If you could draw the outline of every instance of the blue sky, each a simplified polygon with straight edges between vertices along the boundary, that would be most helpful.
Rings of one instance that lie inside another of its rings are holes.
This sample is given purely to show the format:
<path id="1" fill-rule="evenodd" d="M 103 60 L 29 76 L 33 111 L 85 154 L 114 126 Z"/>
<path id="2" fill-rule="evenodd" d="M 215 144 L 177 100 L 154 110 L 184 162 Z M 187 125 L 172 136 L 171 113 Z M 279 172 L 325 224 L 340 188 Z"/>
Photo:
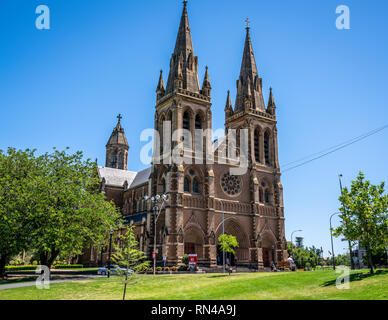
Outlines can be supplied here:
<path id="1" fill-rule="evenodd" d="M 122 113 L 130 149 L 129 170 L 139 170 L 145 167 L 140 161 L 140 131 L 153 126 L 156 85 L 161 67 L 167 73 L 182 10 L 181 1 L 75 0 L 60 1 L 56 0 L 3 0 L 0 16 L 0 148 L 37 148 L 40 153 L 69 146 L 72 151 L 83 150 L 86 156 L 99 161 L 102 166 L 105 160 L 105 145 L 116 122 L 116 114 Z M 239 74 L 245 34 L 245 18 L 251 19 L 251 35 L 257 64 L 267 102 L 269 87 L 273 87 L 278 114 L 279 161 L 284 164 L 342 142 L 384 125 L 388 122 L 387 58 L 388 48 L 386 37 L 388 25 L 385 15 L 388 8 L 387 1 L 300 0 L 296 1 L 220 0 L 191 0 L 188 7 L 195 52 L 199 57 L 200 81 L 208 64 L 212 88 L 213 128 L 223 128 L 226 93 L 229 88 L 234 102 L 236 81 Z M 348 185 L 361 169 L 373 183 L 387 180 L 387 129 L 361 142 L 297 169 L 285 172 L 283 176 L 287 240 L 293 230 L 300 229 L 306 245 L 324 246 L 325 256 L 330 248 L 329 214 L 338 210 L 339 183 L 337 175 L 342 172 L 344 185 Z M 43 3 L 51 9 L 51 30 L 35 29 L 35 8 Z M 336 7 L 342 4 L 350 7 L 350 30 L 336 30 Z M 335 252 L 344 252 L 345 243 L 335 239 Z"/>

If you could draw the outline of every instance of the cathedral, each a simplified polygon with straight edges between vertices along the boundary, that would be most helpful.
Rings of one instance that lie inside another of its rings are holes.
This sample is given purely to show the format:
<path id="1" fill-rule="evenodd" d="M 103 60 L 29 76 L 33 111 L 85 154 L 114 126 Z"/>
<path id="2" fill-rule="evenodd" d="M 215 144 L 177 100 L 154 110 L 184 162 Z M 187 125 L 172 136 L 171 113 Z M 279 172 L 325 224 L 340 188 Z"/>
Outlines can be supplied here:
<path id="1" fill-rule="evenodd" d="M 231 169 L 237 165 L 224 160 L 219 154 L 214 156 L 214 161 L 197 161 L 202 152 L 188 152 L 198 146 L 197 139 L 173 139 L 170 131 L 165 129 L 168 123 L 172 132 L 181 129 L 194 135 L 199 129 L 208 132 L 212 129 L 211 83 L 207 67 L 201 87 L 198 78 L 198 58 L 194 53 L 186 1 L 184 5 L 174 50 L 171 57 L 168 78 L 165 86 L 162 71 L 156 88 L 155 131 L 164 143 L 154 143 L 153 160 L 150 167 L 140 172 L 128 171 L 128 156 L 132 159 L 120 116 L 106 146 L 106 165 L 98 169 L 101 191 L 120 208 L 127 224 L 135 226 L 135 231 L 140 247 L 151 260 L 156 238 L 156 259 L 159 266 L 164 258 L 167 266 L 180 265 L 184 254 L 197 253 L 198 264 L 214 268 L 222 262 L 222 253 L 218 244 L 218 237 L 223 233 L 234 235 L 239 244 L 235 254 L 230 256 L 231 262 L 259 270 L 270 267 L 273 262 L 283 261 L 288 257 L 285 237 L 283 191 L 278 156 L 276 106 L 271 88 L 267 105 L 263 101 L 262 80 L 259 76 L 252 47 L 249 24 L 247 28 L 240 74 L 237 81 L 237 92 L 234 107 L 228 91 L 225 108 L 225 137 L 230 132 L 236 132 L 236 152 L 240 155 L 240 137 L 244 131 L 247 138 L 246 149 L 246 170 L 241 174 L 231 174 Z M 92 248 L 81 258 L 84 264 L 106 263 L 107 249 Z M 162 158 L 179 144 L 185 149 L 183 161 L 179 163 L 166 163 L 154 160 Z M 148 198 L 166 194 L 166 200 L 159 204 L 160 210 L 154 211 L 154 204 Z M 208 144 L 200 141 L 199 145 Z"/>

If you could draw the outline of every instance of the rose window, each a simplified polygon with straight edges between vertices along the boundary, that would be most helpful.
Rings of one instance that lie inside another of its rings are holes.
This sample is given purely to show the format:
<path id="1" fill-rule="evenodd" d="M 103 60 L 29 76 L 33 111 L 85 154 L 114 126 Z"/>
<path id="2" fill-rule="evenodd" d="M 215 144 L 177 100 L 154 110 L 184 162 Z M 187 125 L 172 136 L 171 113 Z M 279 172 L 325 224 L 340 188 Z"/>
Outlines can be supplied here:
<path id="1" fill-rule="evenodd" d="M 231 174 L 227 173 L 221 178 L 221 186 L 224 192 L 229 195 L 233 196 L 239 194 L 241 190 L 241 182 L 239 177 L 234 175 L 229 175 Z"/>

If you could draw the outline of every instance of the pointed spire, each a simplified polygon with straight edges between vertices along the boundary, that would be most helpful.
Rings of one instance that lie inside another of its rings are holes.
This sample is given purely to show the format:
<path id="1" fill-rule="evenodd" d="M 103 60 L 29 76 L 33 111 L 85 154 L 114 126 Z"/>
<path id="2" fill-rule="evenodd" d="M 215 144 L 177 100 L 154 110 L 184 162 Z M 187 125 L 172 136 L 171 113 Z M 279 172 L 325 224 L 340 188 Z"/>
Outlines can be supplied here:
<path id="1" fill-rule="evenodd" d="M 191 32 L 189 24 L 187 8 L 187 1 L 183 1 L 184 6 L 176 41 L 174 52 L 172 55 L 170 65 L 170 71 L 167 83 L 166 92 L 167 94 L 175 90 L 175 79 L 178 75 L 178 69 L 181 69 L 183 84 L 182 82 L 183 88 L 195 93 L 199 93 L 200 89 L 197 72 L 198 68 L 198 58 L 195 56 L 192 41 Z M 181 58 L 181 65 L 179 62 Z"/>
<path id="2" fill-rule="evenodd" d="M 202 91 L 202 94 L 208 97 L 211 97 L 211 87 L 210 80 L 208 72 L 208 68 L 206 65 L 206 69 L 203 83 L 201 93 Z"/>
<path id="3" fill-rule="evenodd" d="M 231 117 L 233 114 L 233 109 L 231 100 L 230 96 L 230 92 L 228 89 L 226 103 L 224 111 L 225 113 L 225 122 L 227 122 L 230 116 Z"/>
<path id="4" fill-rule="evenodd" d="M 165 90 L 163 78 L 163 72 L 164 71 L 160 70 L 160 75 L 156 91 L 157 95 L 157 100 L 164 96 L 165 92 Z"/>
<path id="5" fill-rule="evenodd" d="M 110 145 L 121 145 L 128 146 L 128 144 L 124 131 L 123 126 L 122 128 L 121 123 L 122 115 L 120 114 L 117 116 L 118 120 L 116 127 L 114 128 L 109 140 L 107 144 L 107 146 Z"/>
<path id="6" fill-rule="evenodd" d="M 265 110 L 264 102 L 261 90 L 261 78 L 259 78 L 250 35 L 250 29 L 249 24 L 250 22 L 247 18 L 246 36 L 242 61 L 239 79 L 237 81 L 237 92 L 236 103 L 235 107 L 236 111 L 241 111 L 245 109 L 246 103 L 246 99 L 250 99 L 250 104 L 252 108 L 263 111 Z"/>
<path id="7" fill-rule="evenodd" d="M 273 95 L 272 91 L 272 87 L 270 87 L 270 93 L 268 102 L 267 111 L 267 112 L 273 115 L 275 114 L 276 110 L 276 106 Z"/>

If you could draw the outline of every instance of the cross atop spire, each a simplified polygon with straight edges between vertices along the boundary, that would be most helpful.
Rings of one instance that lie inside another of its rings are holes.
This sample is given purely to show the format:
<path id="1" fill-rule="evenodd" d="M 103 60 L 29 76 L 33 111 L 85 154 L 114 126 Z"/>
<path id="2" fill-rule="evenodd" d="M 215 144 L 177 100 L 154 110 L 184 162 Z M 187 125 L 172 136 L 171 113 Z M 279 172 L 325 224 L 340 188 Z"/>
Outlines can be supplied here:
<path id="1" fill-rule="evenodd" d="M 188 1 L 186 0 L 183 1 L 184 7 L 188 6 L 187 5 Z"/>
<path id="2" fill-rule="evenodd" d="M 246 21 L 246 29 L 249 30 L 250 29 L 249 24 L 252 22 L 248 19 L 250 18 L 246 18 L 245 23 Z"/>
<path id="3" fill-rule="evenodd" d="M 119 124 L 122 118 L 123 118 L 121 114 L 118 114 L 117 119 L 118 117 L 118 122 Z"/>

